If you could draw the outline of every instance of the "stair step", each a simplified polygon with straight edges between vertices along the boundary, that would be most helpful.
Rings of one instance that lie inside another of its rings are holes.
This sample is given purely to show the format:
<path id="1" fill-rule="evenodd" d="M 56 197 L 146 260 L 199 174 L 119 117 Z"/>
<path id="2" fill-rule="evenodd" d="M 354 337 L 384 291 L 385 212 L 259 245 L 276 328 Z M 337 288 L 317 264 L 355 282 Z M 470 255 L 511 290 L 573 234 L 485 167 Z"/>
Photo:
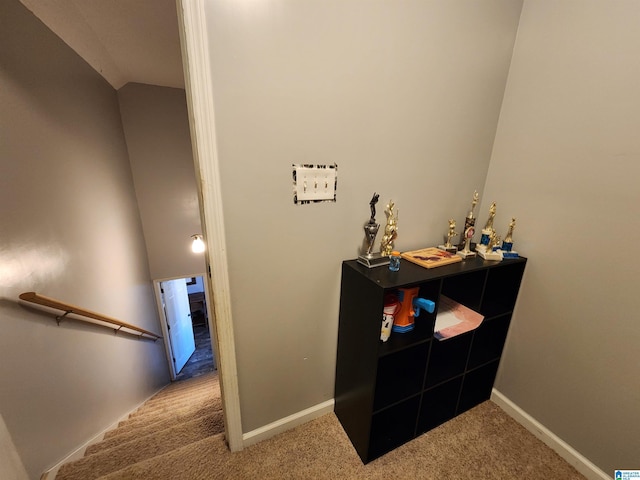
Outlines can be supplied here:
<path id="1" fill-rule="evenodd" d="M 154 395 L 150 400 L 157 399 L 167 396 L 171 396 L 175 394 L 179 394 L 184 391 L 192 391 L 196 388 L 200 387 L 204 385 L 209 385 L 213 382 L 218 383 L 217 372 L 211 372 L 191 379 L 175 382 L 168 385 L 163 389 Z"/>
<path id="2" fill-rule="evenodd" d="M 79 460 L 63 465 L 56 476 L 56 480 L 92 480 L 144 460 L 167 453 L 203 439 L 220 434 L 224 428 L 221 422 L 222 416 L 214 416 L 203 417 L 180 424 L 149 434 L 96 453 L 86 456 Z"/>
<path id="3" fill-rule="evenodd" d="M 157 402 L 150 405 L 145 404 L 130 414 L 128 418 L 132 418 L 155 413 L 160 413 L 169 409 L 173 409 L 185 407 L 195 403 L 206 401 L 208 399 L 212 399 L 219 395 L 215 389 L 210 389 L 194 395 L 170 401 L 161 402 Z"/>
<path id="4" fill-rule="evenodd" d="M 144 460 L 98 478 L 98 480 L 143 480 L 212 480 L 212 472 L 202 468 L 202 463 L 199 459 L 225 458 L 225 454 L 228 450 L 225 441 L 224 434 L 217 434 L 155 457 Z M 252 478 L 240 476 L 237 478 Z"/>
<path id="5" fill-rule="evenodd" d="M 175 401 L 186 398 L 193 395 L 198 395 L 202 393 L 219 390 L 219 385 L 217 381 L 210 381 L 205 383 L 197 384 L 190 388 L 186 389 L 174 390 L 170 392 L 164 392 L 164 390 L 158 393 L 148 400 L 145 404 L 151 406 L 163 403 L 167 401 Z"/>
<path id="6" fill-rule="evenodd" d="M 178 415 L 183 414 L 195 413 L 204 411 L 208 409 L 222 409 L 221 398 L 214 398 L 201 402 L 194 404 L 196 405 L 178 408 L 174 410 L 161 413 L 151 416 L 142 416 L 130 418 L 119 422 L 118 429 L 123 428 L 134 428 L 143 426 Z"/>
<path id="7" fill-rule="evenodd" d="M 138 431 L 145 435 L 157 428 L 158 429 L 164 429 L 176 425 L 188 422 L 212 414 L 222 413 L 221 409 L 207 408 L 198 409 L 191 412 L 177 414 L 172 417 L 160 419 L 142 426 L 135 426 L 123 427 L 107 432 L 104 436 L 102 442 L 107 441 L 112 439 L 117 442 L 124 442 L 127 437 L 131 438 L 136 436 Z"/>
<path id="8" fill-rule="evenodd" d="M 193 418 L 185 416 L 179 417 L 175 419 L 169 419 L 162 421 L 156 422 L 147 426 L 120 433 L 88 446 L 85 452 L 85 456 L 91 455 L 114 447 L 136 439 L 142 437 L 149 435 L 155 432 L 167 429 L 177 425 L 185 424 L 197 420 L 214 422 L 220 429 L 219 433 L 224 431 L 223 415 L 220 409 L 215 411 L 209 411 Z"/>

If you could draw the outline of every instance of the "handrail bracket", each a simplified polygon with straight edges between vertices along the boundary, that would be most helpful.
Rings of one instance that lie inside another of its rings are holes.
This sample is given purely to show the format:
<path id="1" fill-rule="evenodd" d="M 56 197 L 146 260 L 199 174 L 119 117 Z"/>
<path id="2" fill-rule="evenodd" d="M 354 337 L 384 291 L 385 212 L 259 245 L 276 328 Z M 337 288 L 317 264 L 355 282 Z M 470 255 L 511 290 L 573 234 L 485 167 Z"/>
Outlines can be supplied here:
<path id="1" fill-rule="evenodd" d="M 55 317 L 58 327 L 65 318 L 66 316 L 74 312 L 72 311 L 74 310 L 68 310 L 62 315 L 58 315 Z"/>

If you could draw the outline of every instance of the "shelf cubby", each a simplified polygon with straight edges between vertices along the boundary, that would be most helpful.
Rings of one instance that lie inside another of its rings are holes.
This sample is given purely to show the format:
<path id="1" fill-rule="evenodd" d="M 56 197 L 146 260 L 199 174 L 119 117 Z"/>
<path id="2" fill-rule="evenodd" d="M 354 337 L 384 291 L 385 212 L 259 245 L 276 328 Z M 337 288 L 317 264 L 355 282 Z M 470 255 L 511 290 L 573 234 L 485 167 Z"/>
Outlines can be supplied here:
<path id="1" fill-rule="evenodd" d="M 426 382 L 426 387 L 430 387 L 461 374 L 464 373 L 471 344 L 473 332 L 468 332 L 452 338 L 440 341 L 434 340 L 431 351 Z"/>
<path id="2" fill-rule="evenodd" d="M 464 412 L 490 398 L 491 392 L 499 364 L 499 359 L 467 372 L 464 377 L 458 408 L 458 414 Z"/>
<path id="3" fill-rule="evenodd" d="M 422 401 L 418 423 L 417 434 L 421 434 L 438 426 L 456 416 L 457 407 L 463 376 L 461 375 L 425 391 L 422 396 Z"/>
<path id="4" fill-rule="evenodd" d="M 415 326 L 413 331 L 408 332 L 401 334 L 392 334 L 387 342 L 379 342 L 379 356 L 383 357 L 390 354 L 395 353 L 420 343 L 426 343 L 432 338 L 435 320 L 435 316 L 421 313 L 419 317 L 415 319 Z"/>
<path id="5" fill-rule="evenodd" d="M 499 317 L 486 319 L 483 322 L 475 331 L 469 357 L 468 368 L 474 368 L 490 361 L 500 358 L 509 328 L 511 315 L 507 314 Z"/>
<path id="6" fill-rule="evenodd" d="M 473 310 L 478 311 L 480 310 L 482 295 L 486 274 L 486 270 L 477 270 L 465 274 L 448 277 L 443 279 L 442 294 L 464 305 Z"/>
<path id="7" fill-rule="evenodd" d="M 479 311 L 486 316 L 495 316 L 507 313 L 512 312 L 516 301 L 525 265 L 520 262 L 515 264 L 505 264 L 494 268 L 489 271 L 482 303 Z"/>
<path id="8" fill-rule="evenodd" d="M 380 456 L 388 452 L 414 438 L 416 421 L 418 413 L 420 396 L 413 396 L 407 400 L 390 408 L 373 415 L 371 425 L 371 441 L 369 449 L 369 455 L 372 459 Z"/>
<path id="9" fill-rule="evenodd" d="M 376 411 L 402 399 L 420 393 L 422 387 L 426 365 L 429 343 L 421 343 L 411 348 L 406 349 L 393 356 L 390 355 L 380 358 L 378 366 L 373 410 Z"/>

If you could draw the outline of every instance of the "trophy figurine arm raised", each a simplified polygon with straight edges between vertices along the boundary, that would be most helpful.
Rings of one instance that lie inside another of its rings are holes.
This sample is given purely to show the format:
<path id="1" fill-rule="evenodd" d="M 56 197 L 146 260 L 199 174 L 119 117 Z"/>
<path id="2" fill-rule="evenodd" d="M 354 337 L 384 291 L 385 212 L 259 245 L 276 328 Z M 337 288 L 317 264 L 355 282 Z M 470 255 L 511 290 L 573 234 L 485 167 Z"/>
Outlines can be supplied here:
<path id="1" fill-rule="evenodd" d="M 513 231 L 515 227 L 516 221 L 515 217 L 512 217 L 510 224 L 509 222 L 508 230 L 502 243 L 501 248 L 504 258 L 516 258 L 520 255 L 513 249 Z"/>
<path id="2" fill-rule="evenodd" d="M 489 216 L 485 225 L 481 232 L 481 238 L 479 243 L 476 247 L 476 251 L 480 253 L 490 252 L 489 244 L 490 240 L 495 234 L 495 230 L 493 227 L 494 220 L 496 212 L 496 203 L 492 202 L 489 209 Z"/>
<path id="3" fill-rule="evenodd" d="M 456 223 L 454 219 L 449 219 L 449 227 L 447 235 L 447 241 L 443 244 L 438 246 L 439 249 L 446 251 L 450 253 L 457 253 L 458 247 L 452 244 L 451 239 L 459 234 L 456 231 L 455 233 Z"/>

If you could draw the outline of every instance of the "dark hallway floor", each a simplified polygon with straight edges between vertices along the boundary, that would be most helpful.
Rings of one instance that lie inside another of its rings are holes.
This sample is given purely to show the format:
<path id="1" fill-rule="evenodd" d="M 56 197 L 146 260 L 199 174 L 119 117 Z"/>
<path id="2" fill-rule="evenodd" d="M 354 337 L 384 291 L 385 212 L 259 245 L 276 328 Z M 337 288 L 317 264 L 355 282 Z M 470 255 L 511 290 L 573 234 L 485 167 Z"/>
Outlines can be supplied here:
<path id="1" fill-rule="evenodd" d="M 195 351 L 177 376 L 176 381 L 184 380 L 190 378 L 196 377 L 205 373 L 213 371 L 213 356 L 210 333 L 208 327 L 204 324 L 194 325 Z"/>

